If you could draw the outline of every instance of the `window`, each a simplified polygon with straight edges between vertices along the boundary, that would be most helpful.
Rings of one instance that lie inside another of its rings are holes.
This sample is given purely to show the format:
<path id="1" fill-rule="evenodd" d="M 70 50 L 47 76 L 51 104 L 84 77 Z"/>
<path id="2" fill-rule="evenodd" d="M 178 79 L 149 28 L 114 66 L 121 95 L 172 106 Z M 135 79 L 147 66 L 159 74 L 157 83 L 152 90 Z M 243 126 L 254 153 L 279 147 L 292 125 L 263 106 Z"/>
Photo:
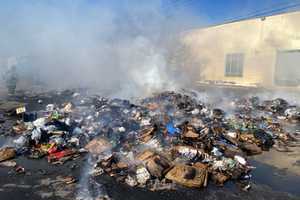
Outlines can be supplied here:
<path id="1" fill-rule="evenodd" d="M 225 76 L 242 77 L 243 75 L 243 70 L 244 58 L 244 54 L 240 53 L 236 53 L 232 54 L 227 54 L 226 57 L 225 75 Z"/>
<path id="2" fill-rule="evenodd" d="M 300 70 L 299 66 L 300 60 L 300 50 L 286 50 L 282 51 L 278 51 L 277 54 L 277 59 L 275 67 L 275 84 L 279 86 L 300 86 Z"/>

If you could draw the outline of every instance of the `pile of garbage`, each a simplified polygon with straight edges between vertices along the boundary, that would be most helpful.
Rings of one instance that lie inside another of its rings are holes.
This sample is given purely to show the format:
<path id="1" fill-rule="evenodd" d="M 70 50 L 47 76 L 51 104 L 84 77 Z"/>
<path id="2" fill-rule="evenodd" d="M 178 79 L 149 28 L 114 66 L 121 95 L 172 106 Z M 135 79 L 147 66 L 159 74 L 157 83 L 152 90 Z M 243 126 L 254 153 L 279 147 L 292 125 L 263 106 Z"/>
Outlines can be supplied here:
<path id="1" fill-rule="evenodd" d="M 13 141 L 14 145 L 0 150 L 0 162 L 21 155 L 34 159 L 46 158 L 50 164 L 62 164 L 69 160 L 75 159 L 88 152 L 94 161 L 93 177 L 105 174 L 116 178 L 116 180 L 132 187 L 145 187 L 151 190 L 175 189 L 179 185 L 187 187 L 198 188 L 205 187 L 211 182 L 221 187 L 226 181 L 232 180 L 237 182 L 243 190 L 247 190 L 251 187 L 250 182 L 252 167 L 248 160 L 248 156 L 260 154 L 275 146 L 281 152 L 284 146 L 286 151 L 289 145 L 298 141 L 298 133 L 287 133 L 282 124 L 295 122 L 300 120 L 300 112 L 299 107 L 289 105 L 284 99 L 277 99 L 270 101 L 262 101 L 257 97 L 239 99 L 230 103 L 236 110 L 229 114 L 219 108 L 214 108 L 199 101 L 196 94 L 188 93 L 163 92 L 148 98 L 135 100 L 134 104 L 127 100 L 119 99 L 110 99 L 97 96 L 86 97 L 74 92 L 71 101 L 60 105 L 50 104 L 43 110 L 32 113 L 24 113 L 23 118 L 12 129 L 18 137 Z"/>

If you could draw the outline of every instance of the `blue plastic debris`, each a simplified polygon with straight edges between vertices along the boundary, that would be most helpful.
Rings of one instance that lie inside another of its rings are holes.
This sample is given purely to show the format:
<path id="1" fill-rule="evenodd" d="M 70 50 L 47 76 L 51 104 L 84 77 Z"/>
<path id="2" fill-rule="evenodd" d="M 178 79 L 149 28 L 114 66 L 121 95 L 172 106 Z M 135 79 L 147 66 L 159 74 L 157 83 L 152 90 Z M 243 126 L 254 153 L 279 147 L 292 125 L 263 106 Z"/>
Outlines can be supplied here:
<path id="1" fill-rule="evenodd" d="M 166 126 L 168 134 L 172 136 L 173 136 L 180 133 L 180 129 L 175 127 L 173 123 L 174 122 L 169 122 Z"/>

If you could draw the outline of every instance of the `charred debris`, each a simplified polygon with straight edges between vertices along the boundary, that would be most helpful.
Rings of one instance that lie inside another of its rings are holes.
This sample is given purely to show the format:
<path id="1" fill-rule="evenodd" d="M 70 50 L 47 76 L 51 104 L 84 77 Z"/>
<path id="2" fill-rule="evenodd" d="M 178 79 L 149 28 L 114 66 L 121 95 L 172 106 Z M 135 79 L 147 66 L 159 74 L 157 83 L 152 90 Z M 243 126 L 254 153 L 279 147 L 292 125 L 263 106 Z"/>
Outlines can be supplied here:
<path id="1" fill-rule="evenodd" d="M 63 103 L 53 104 L 39 100 L 33 103 L 40 105 L 30 111 L 26 111 L 26 105 L 13 102 L 1 102 L 0 107 L 1 112 L 0 119 L 2 134 L 6 134 L 5 138 L 13 138 L 12 142 L 3 146 L 0 150 L 0 165 L 13 168 L 18 172 L 22 173 L 25 169 L 15 163 L 12 159 L 18 156 L 24 156 L 30 159 L 47 159 L 50 164 L 63 164 L 69 160 L 75 159 L 88 153 L 96 163 L 93 167 L 92 176 L 99 176 L 106 174 L 113 177 L 118 181 L 133 187 L 144 187 L 152 191 L 175 189 L 179 186 L 198 188 L 203 188 L 212 183 L 221 186 L 227 181 L 236 181 L 244 191 L 251 188 L 251 171 L 256 167 L 249 164 L 248 160 L 249 156 L 260 154 L 273 148 L 279 151 L 289 151 L 289 145 L 295 144 L 299 138 L 298 133 L 288 133 L 282 124 L 300 122 L 300 111 L 299 107 L 291 105 L 283 99 L 278 99 L 267 101 L 262 101 L 257 97 L 243 98 L 230 102 L 235 110 L 230 115 L 221 108 L 213 108 L 199 101 L 194 93 L 185 94 L 172 92 L 162 92 L 147 98 L 137 100 L 133 103 L 127 100 L 119 99 L 111 99 L 98 96 L 88 96 L 69 91 L 67 95 L 63 93 L 56 95 L 57 98 L 68 96 Z M 11 119 L 16 119 L 16 114 L 20 117 L 4 130 L 4 124 Z M 47 105 L 41 110 L 42 104 Z"/>

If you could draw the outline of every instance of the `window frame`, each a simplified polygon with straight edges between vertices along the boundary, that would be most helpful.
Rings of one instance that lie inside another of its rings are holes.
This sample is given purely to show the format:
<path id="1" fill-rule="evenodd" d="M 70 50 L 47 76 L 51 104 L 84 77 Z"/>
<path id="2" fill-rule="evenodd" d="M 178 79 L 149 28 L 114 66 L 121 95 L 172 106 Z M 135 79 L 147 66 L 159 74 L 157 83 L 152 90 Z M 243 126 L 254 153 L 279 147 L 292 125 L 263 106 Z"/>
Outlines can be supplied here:
<path id="1" fill-rule="evenodd" d="M 225 77 L 243 77 L 244 67 L 244 53 L 228 53 L 230 54 L 226 54 L 225 59 Z"/>
<path id="2" fill-rule="evenodd" d="M 280 72 L 278 75 L 279 65 L 279 56 L 280 54 L 289 53 L 300 53 L 300 49 L 277 49 L 276 54 L 276 60 L 274 68 L 273 80 L 273 84 L 276 86 L 283 87 L 299 87 L 300 85 L 300 79 L 290 79 L 288 78 L 282 79 L 282 76 L 280 76 Z"/>

